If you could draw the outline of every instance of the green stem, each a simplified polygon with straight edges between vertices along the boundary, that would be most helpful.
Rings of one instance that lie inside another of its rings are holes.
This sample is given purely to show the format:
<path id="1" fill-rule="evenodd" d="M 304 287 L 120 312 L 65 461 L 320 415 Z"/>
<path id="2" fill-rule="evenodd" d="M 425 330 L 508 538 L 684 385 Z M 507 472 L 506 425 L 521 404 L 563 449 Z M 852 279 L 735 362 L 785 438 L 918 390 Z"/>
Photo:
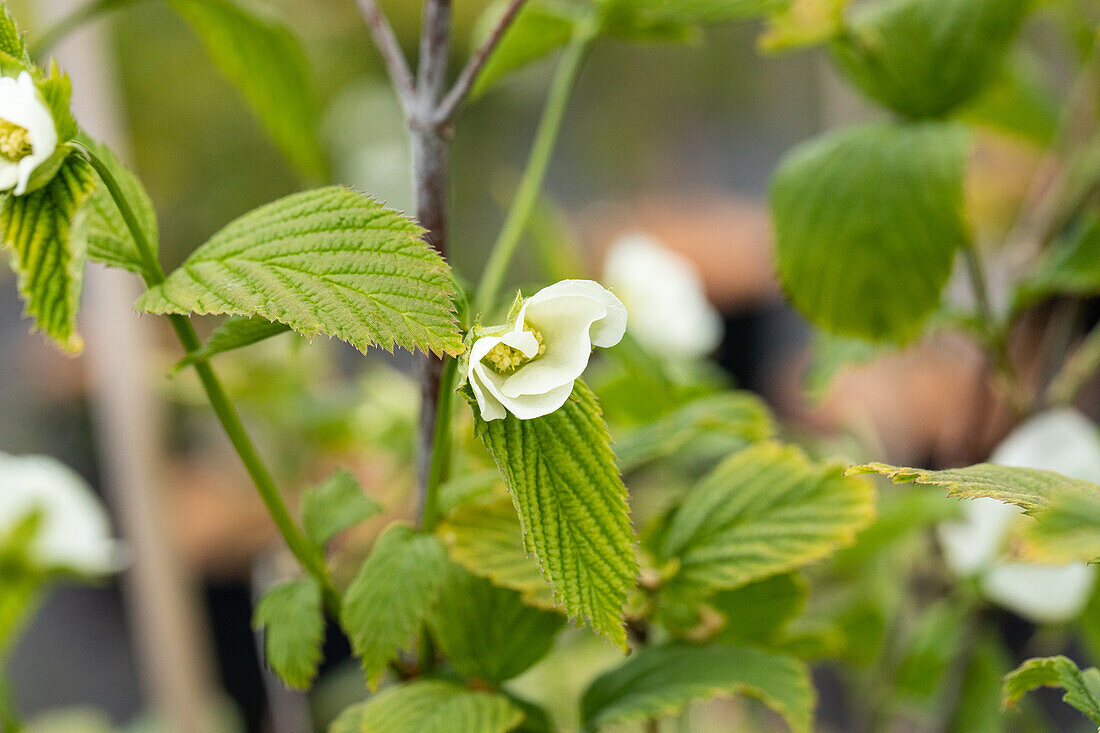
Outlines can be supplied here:
<path id="1" fill-rule="evenodd" d="M 553 151 L 559 135 L 568 101 L 593 40 L 597 36 L 598 22 L 593 17 L 579 22 L 559 64 L 540 120 L 528 161 L 515 198 L 492 250 L 477 289 L 474 301 L 474 313 L 485 313 L 494 305 L 512 260 L 539 196 Z"/>
<path id="2" fill-rule="evenodd" d="M 1008 329 L 995 314 L 988 291 L 984 268 L 979 252 L 975 244 L 969 242 L 963 249 L 967 272 L 978 306 L 984 328 L 985 344 L 990 360 L 1002 378 L 1009 401 L 1014 411 L 1025 415 L 1029 408 L 1028 400 L 1008 348 Z"/>
<path id="3" fill-rule="evenodd" d="M 197 360 L 193 365 L 213 410 L 250 476 L 277 528 L 291 551 L 303 567 L 321 583 L 327 605 L 333 614 L 338 614 L 340 606 L 339 596 L 332 584 L 323 556 L 309 541 L 297 526 L 279 492 L 272 476 L 247 433 L 240 416 L 213 369 L 207 361 Z M 165 281 L 165 274 L 128 200 L 108 166 L 91 151 L 84 147 L 86 156 L 102 180 L 117 206 L 134 240 L 144 265 L 142 276 L 147 286 L 151 288 Z M 188 355 L 201 347 L 201 342 L 190 321 L 185 315 L 172 314 L 167 317 L 185 351 Z"/>
<path id="4" fill-rule="evenodd" d="M 4 672 L 0 669 L 0 729 L 6 733 L 18 733 L 22 730 L 22 726 L 15 702 L 11 686 Z"/>
<path id="5" fill-rule="evenodd" d="M 1074 353 L 1064 364 L 1059 372 L 1052 381 L 1049 390 L 1049 403 L 1054 406 L 1071 405 L 1079 392 L 1100 367 L 1100 325 L 1096 325 L 1088 334 Z"/>
<path id="6" fill-rule="evenodd" d="M 424 502 L 423 529 L 431 531 L 440 518 L 439 495 L 440 488 L 447 478 L 450 469 L 451 447 L 452 439 L 451 428 L 454 400 L 454 392 L 457 375 L 457 359 L 447 358 L 444 363 L 440 384 L 433 437 L 433 446 Z"/>
<path id="7" fill-rule="evenodd" d="M 105 12 L 136 2 L 138 0 L 94 0 L 78 8 L 49 28 L 30 44 L 29 55 L 33 58 L 39 58 L 74 30 L 88 21 Z"/>

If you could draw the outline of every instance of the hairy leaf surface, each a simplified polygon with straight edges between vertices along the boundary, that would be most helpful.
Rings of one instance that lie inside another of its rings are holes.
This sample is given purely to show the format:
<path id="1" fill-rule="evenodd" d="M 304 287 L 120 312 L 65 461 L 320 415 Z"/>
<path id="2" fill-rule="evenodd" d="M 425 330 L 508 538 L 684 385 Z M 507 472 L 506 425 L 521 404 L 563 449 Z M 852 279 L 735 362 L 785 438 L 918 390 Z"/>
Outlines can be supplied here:
<path id="1" fill-rule="evenodd" d="M 70 153 L 54 177 L 46 186 L 23 196 L 7 194 L 0 197 L 0 231 L 4 247 L 10 250 L 12 268 L 17 275 L 18 287 L 25 305 L 25 315 L 34 319 L 34 328 L 45 333 L 67 352 L 78 352 L 84 347 L 76 323 L 83 282 L 83 271 L 87 255 L 87 243 L 74 235 L 74 221 L 94 190 L 97 179 L 91 166 L 81 157 Z"/>
<path id="2" fill-rule="evenodd" d="M 875 511 L 873 486 L 866 480 L 845 477 L 841 465 L 815 465 L 796 447 L 764 442 L 733 455 L 706 477 L 690 492 L 671 518 L 661 549 L 663 559 L 680 559 L 679 581 L 719 589 L 736 587 L 817 561 L 854 540 L 855 534 L 872 520 Z"/>
<path id="3" fill-rule="evenodd" d="M 476 417 L 476 432 L 488 448 L 504 478 L 523 526 L 525 548 L 535 555 L 559 602 L 572 617 L 582 617 L 597 631 L 625 648 L 626 640 L 621 611 L 636 577 L 635 536 L 630 522 L 626 490 L 616 468 L 609 437 L 597 400 L 584 382 L 577 380 L 573 393 L 563 407 L 541 418 L 522 421 L 510 414 L 506 418 L 488 423 Z"/>
<path id="4" fill-rule="evenodd" d="M 933 470 L 894 466 L 876 462 L 848 468 L 847 474 L 878 473 L 898 483 L 913 482 L 920 485 L 940 486 L 947 489 L 947 496 L 968 499 L 987 497 L 1018 505 L 1030 513 L 1043 509 L 1056 497 L 1079 495 L 1100 497 L 1100 487 L 1090 482 L 1066 477 L 1053 471 L 996 465 L 983 463 L 957 469 Z"/>
<path id="5" fill-rule="evenodd" d="M 789 153 L 772 179 L 771 206 L 776 230 L 778 270 L 791 302 L 814 323 L 833 334 L 904 343 L 918 336 L 926 319 L 937 309 L 957 251 L 970 240 L 963 218 L 963 173 L 968 137 L 960 127 L 944 123 L 905 124 L 871 123 L 830 133 Z"/>
<path id="6" fill-rule="evenodd" d="M 322 658 L 322 645 L 324 638 L 324 614 L 321 588 L 315 579 L 308 577 L 279 584 L 267 591 L 255 609 L 252 626 L 264 631 L 265 662 L 292 689 L 307 690 L 315 678 Z"/>
<path id="7" fill-rule="evenodd" d="M 721 435 L 748 443 L 765 440 L 775 432 L 770 411 L 760 398 L 750 392 L 734 391 L 716 395 L 708 395 L 684 405 L 653 422 L 626 433 L 615 445 L 621 471 L 630 472 L 649 462 L 674 455 L 693 442 L 709 435 Z"/>
<path id="8" fill-rule="evenodd" d="M 546 609 L 555 608 L 555 602 L 552 589 L 540 572 L 538 564 L 524 546 L 523 531 L 511 499 L 504 499 L 487 503 L 471 503 L 460 506 L 438 526 L 437 532 L 447 546 L 452 558 L 472 573 L 488 579 L 495 585 L 520 592 L 525 603 Z"/>
<path id="9" fill-rule="evenodd" d="M 307 490 L 302 497 L 301 508 L 302 524 L 305 534 L 317 547 L 322 548 L 337 534 L 381 513 L 382 508 L 376 501 L 365 495 L 356 477 L 347 470 L 340 469 L 322 483 Z"/>
<path id="10" fill-rule="evenodd" d="M 423 230 L 411 220 L 371 198 L 342 187 L 329 187 L 292 195 L 252 211 L 228 225 L 197 250 L 163 284 L 149 291 L 139 302 L 139 307 L 153 313 L 258 315 L 270 321 L 278 321 L 309 338 L 321 332 L 342 339 L 362 351 L 374 345 L 449 354 L 459 354 L 463 348 L 456 324 L 452 300 L 455 286 L 445 263 L 421 238 Z"/>
<path id="11" fill-rule="evenodd" d="M 457 564 L 451 563 L 445 573 L 436 606 L 428 619 L 434 638 L 450 663 L 462 675 L 498 685 L 520 674 L 548 653 L 558 632 L 565 624 L 565 618 L 557 613 L 524 605 L 519 592 L 494 586 L 489 581 L 471 574 Z"/>
<path id="12" fill-rule="evenodd" d="M 1095 668 L 1080 670 L 1073 661 L 1063 656 L 1029 659 L 1005 678 L 1002 694 L 1002 699 L 1004 707 L 1013 707 L 1026 693 L 1039 687 L 1062 687 L 1066 690 L 1063 700 L 1083 713 L 1096 724 L 1100 726 L 1100 671 Z"/>
<path id="13" fill-rule="evenodd" d="M 671 644 L 643 648 L 630 657 L 625 663 L 596 679 L 585 692 L 582 702 L 582 715 L 586 731 L 594 731 L 607 724 L 641 720 L 676 713 L 692 700 L 747 694 L 757 698 L 781 715 L 796 733 L 809 733 L 812 728 L 815 694 L 806 665 L 795 658 L 750 647 L 716 644 L 705 646 Z"/>
<path id="14" fill-rule="evenodd" d="M 341 614 L 341 624 L 348 635 L 355 653 L 359 657 L 369 685 L 373 688 L 377 686 L 389 662 L 396 657 L 398 650 L 410 646 L 438 595 L 446 560 L 445 550 L 435 536 L 418 533 L 408 525 L 392 525 L 376 542 L 374 548 L 345 594 Z"/>
<path id="15" fill-rule="evenodd" d="M 231 0 L 171 0 L 172 6 L 187 20 L 202 39 L 215 64 L 239 88 L 274 141 L 293 164 L 312 180 L 324 180 L 328 166 L 319 135 L 319 109 L 313 94 L 314 84 L 301 45 L 292 33 L 279 24 L 250 12 Z"/>
<path id="16" fill-rule="evenodd" d="M 440 680 L 419 680 L 390 688 L 364 702 L 348 708 L 332 723 L 328 733 L 506 733 L 521 725 L 525 714 L 503 695 L 472 691 Z"/>

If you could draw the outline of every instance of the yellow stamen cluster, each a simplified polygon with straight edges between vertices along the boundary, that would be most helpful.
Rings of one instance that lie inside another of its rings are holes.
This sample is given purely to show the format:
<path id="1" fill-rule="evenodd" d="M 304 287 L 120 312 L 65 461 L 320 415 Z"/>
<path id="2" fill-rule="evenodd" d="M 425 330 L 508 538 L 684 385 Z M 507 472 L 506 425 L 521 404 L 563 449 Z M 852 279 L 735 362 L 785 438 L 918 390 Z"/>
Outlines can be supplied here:
<path id="1" fill-rule="evenodd" d="M 485 359 L 499 374 L 509 374 L 515 371 L 524 364 L 545 353 L 545 346 L 542 335 L 537 329 L 527 328 L 535 337 L 539 349 L 534 357 L 528 358 L 519 350 L 502 343 L 498 344 L 486 355 Z"/>
<path id="2" fill-rule="evenodd" d="M 29 133 L 27 129 L 6 120 L 0 119 L 0 156 L 9 161 L 16 162 L 31 154 L 33 150 L 30 139 Z"/>

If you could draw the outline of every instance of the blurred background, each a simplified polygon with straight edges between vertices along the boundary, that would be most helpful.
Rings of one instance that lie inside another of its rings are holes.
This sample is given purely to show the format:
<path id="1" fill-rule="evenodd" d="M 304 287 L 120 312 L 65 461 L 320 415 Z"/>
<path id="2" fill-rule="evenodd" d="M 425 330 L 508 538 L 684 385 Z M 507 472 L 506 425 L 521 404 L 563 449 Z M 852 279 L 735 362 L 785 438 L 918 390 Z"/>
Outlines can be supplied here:
<path id="1" fill-rule="evenodd" d="M 910 465 L 944 465 L 980 460 L 1012 424 L 988 391 L 981 357 L 967 340 L 944 334 L 862 366 L 847 366 L 830 382 L 833 364 L 819 352 L 811 367 L 811 330 L 784 303 L 774 276 L 765 196 L 769 177 L 783 152 L 820 131 L 873 113 L 833 75 L 820 50 L 768 57 L 755 48 L 760 28 L 751 23 L 709 30 L 692 45 L 600 43 L 589 60 L 569 108 L 542 202 L 514 271 L 514 284 L 539 283 L 563 265 L 599 274 L 612 242 L 640 231 L 693 261 L 723 322 L 713 361 L 736 384 L 761 394 L 793 432 L 824 437 L 822 450 Z M 165 377 L 179 353 L 161 321 L 128 315 L 136 289 L 93 265 L 83 314 L 87 354 L 72 359 L 27 329 L 11 272 L 0 266 L 0 452 L 49 454 L 74 467 L 102 494 L 137 563 L 115 583 L 54 590 L 17 647 L 11 672 L 24 714 L 87 707 L 116 725 L 140 720 L 155 705 L 184 704 L 194 685 L 221 691 L 233 723 L 246 731 L 300 731 L 362 693 L 359 673 L 340 669 L 344 641 L 331 638 L 327 673 L 310 704 L 263 672 L 250 620 L 255 592 L 287 566 L 265 512 L 187 373 Z M 197 37 L 163 2 L 135 2 L 77 32 L 55 51 L 74 79 L 74 107 L 82 124 L 122 153 L 147 186 L 160 216 L 164 264 L 170 269 L 223 225 L 249 209 L 307 185 L 269 141 L 237 92 L 215 69 Z M 284 486 L 300 486 L 324 476 L 335 464 L 352 467 L 369 493 L 400 505 L 409 481 L 400 457 L 408 454 L 414 387 L 399 376 L 412 366 L 408 354 L 364 356 L 321 338 L 307 348 L 281 339 L 221 362 L 220 367 Z M 254 4 L 286 22 L 304 40 L 317 80 L 334 180 L 374 194 L 402 211 L 412 208 L 407 148 L 398 107 L 352 0 L 257 0 Z M 476 279 L 521 172 L 554 64 L 540 63 L 518 74 L 462 113 L 453 146 L 451 263 L 464 277 Z M 1008 138 L 991 135 L 977 146 L 971 171 L 973 216 L 990 231 L 1003 229 L 1036 164 L 1035 153 Z M 14 0 L 8 4 L 32 37 L 79 4 L 80 0 Z M 455 0 L 455 64 L 466 57 L 483 1 Z M 420 4 L 409 0 L 383 2 L 407 51 L 415 48 Z M 826 730 L 830 705 L 827 675 L 822 680 Z M 156 552 L 147 549 L 161 531 L 168 541 Z M 968 298 L 965 285 L 951 284 L 959 299 Z M 973 430 L 974 411 L 989 419 Z M 1026 334 L 1015 347 L 1028 353 Z"/>

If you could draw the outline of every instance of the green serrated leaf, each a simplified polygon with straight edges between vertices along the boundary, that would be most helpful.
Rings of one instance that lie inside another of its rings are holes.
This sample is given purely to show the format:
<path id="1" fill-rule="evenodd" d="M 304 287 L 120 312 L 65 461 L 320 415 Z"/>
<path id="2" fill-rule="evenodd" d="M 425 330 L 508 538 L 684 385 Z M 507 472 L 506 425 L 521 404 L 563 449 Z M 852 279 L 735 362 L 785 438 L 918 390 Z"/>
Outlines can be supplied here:
<path id="1" fill-rule="evenodd" d="M 657 420 L 626 433 L 617 441 L 615 450 L 622 471 L 628 473 L 650 462 L 673 455 L 692 443 L 709 435 L 719 435 L 729 437 L 744 444 L 765 440 L 772 436 L 775 430 L 770 410 L 758 396 L 744 391 L 732 391 L 721 394 L 705 396 L 679 407 Z"/>
<path id="2" fill-rule="evenodd" d="M 813 464 L 797 447 L 764 442 L 729 457 L 690 492 L 670 520 L 660 552 L 665 562 L 677 557 L 681 565 L 676 581 L 726 590 L 819 560 L 854 540 L 855 534 L 872 520 L 875 512 L 874 490 L 870 482 L 845 477 L 843 466 Z"/>
<path id="3" fill-rule="evenodd" d="M 291 689 L 308 690 L 316 676 L 321 661 L 325 627 L 321 587 L 313 577 L 307 577 L 277 585 L 266 592 L 256 607 L 253 618 L 253 627 L 264 630 L 265 662 Z"/>
<path id="4" fill-rule="evenodd" d="M 534 0 L 525 4 L 504 34 L 481 70 L 472 91 L 473 98 L 479 97 L 513 72 L 545 57 L 567 44 L 573 35 L 577 14 L 569 12 L 570 7 Z M 475 47 L 479 46 L 498 21 L 507 6 L 507 2 L 498 0 L 487 7 L 478 21 L 475 31 Z"/>
<path id="5" fill-rule="evenodd" d="M 1059 123 L 1061 110 L 1060 101 L 1053 92 L 1039 59 L 1018 51 L 1009 54 L 1001 68 L 980 93 L 959 112 L 960 118 L 1013 136 L 1045 149 L 1054 138 Z"/>
<path id="6" fill-rule="evenodd" d="M 78 155 L 70 155 L 48 185 L 24 196 L 3 195 L 0 213 L 0 232 L 4 246 L 11 251 L 11 264 L 18 277 L 19 290 L 25 304 L 25 314 L 34 319 L 35 329 L 42 331 L 68 352 L 79 352 L 83 346 L 76 322 L 87 250 L 86 242 L 72 235 L 74 219 L 94 190 L 97 179 L 89 164 Z"/>
<path id="7" fill-rule="evenodd" d="M 683 644 L 643 647 L 622 665 L 596 679 L 585 692 L 582 702 L 582 713 L 585 730 L 594 731 L 607 724 L 642 720 L 676 713 L 692 700 L 747 694 L 757 698 L 784 718 L 794 732 L 807 733 L 812 729 L 815 694 L 806 665 L 792 657 L 747 647 L 716 644 L 700 647 Z"/>
<path id="8" fill-rule="evenodd" d="M 947 496 L 968 499 L 987 497 L 1018 505 L 1028 513 L 1043 509 L 1053 498 L 1078 494 L 1100 496 L 1100 487 L 1090 482 L 1066 477 L 1052 471 L 982 463 L 958 469 L 934 470 L 894 466 L 876 462 L 849 467 L 846 474 L 877 473 L 899 483 L 913 482 L 919 485 L 941 486 L 947 489 Z"/>
<path id="9" fill-rule="evenodd" d="M 434 638 L 452 666 L 465 677 L 498 685 L 522 673 L 550 651 L 557 633 L 566 623 L 561 614 L 534 608 L 524 604 L 518 592 L 492 585 L 489 581 L 475 576 L 456 564 L 450 563 L 445 573 L 437 603 L 428 620 Z"/>
<path id="10" fill-rule="evenodd" d="M 410 526 L 397 524 L 390 527 L 380 537 L 344 596 L 341 612 L 341 624 L 348 636 L 355 654 L 359 657 L 369 685 L 376 688 L 389 662 L 396 657 L 398 650 L 411 644 L 438 595 L 446 560 L 446 552 L 435 536 L 419 533 Z"/>
<path id="11" fill-rule="evenodd" d="M 143 295 L 138 308 L 154 313 L 255 315 L 285 324 L 308 338 L 321 332 L 342 339 L 364 352 L 372 345 L 455 355 L 463 350 L 453 309 L 454 283 L 444 260 L 420 238 L 424 230 L 406 216 L 386 208 L 374 199 L 341 187 L 329 187 L 292 195 L 255 210 L 232 222 L 196 251 L 165 282 Z"/>
<path id="12" fill-rule="evenodd" d="M 61 71 L 56 61 L 52 59 L 48 76 L 44 78 L 36 77 L 36 87 L 52 113 L 57 131 L 59 143 L 66 143 L 76 138 L 79 131 L 70 109 L 71 93 L 71 79 Z M 30 184 L 30 191 L 37 187 L 35 181 L 39 175 L 41 169 L 48 167 L 48 163 L 43 163 L 32 177 Z"/>
<path id="13" fill-rule="evenodd" d="M 202 39 L 216 65 L 239 88 L 274 141 L 293 164 L 311 180 L 320 181 L 327 178 L 328 163 L 319 134 L 319 108 L 313 93 L 314 85 L 306 58 L 298 40 L 288 29 L 269 19 L 261 17 L 229 0 L 171 0 L 171 5 L 187 20 Z"/>
<path id="14" fill-rule="evenodd" d="M 771 185 L 771 206 L 776 230 L 778 271 L 791 302 L 815 324 L 834 334 L 903 343 L 918 336 L 925 321 L 937 308 L 957 251 L 970 240 L 963 218 L 963 173 L 968 137 L 961 127 L 943 123 L 871 123 L 828 134 L 791 152 L 780 165 Z"/>
<path id="15" fill-rule="evenodd" d="M 1100 492 L 1089 495 L 1073 493 L 1053 497 L 1045 508 L 1035 513 L 1037 521 L 1026 526 L 1022 536 L 1023 555 L 1047 563 L 1100 562 Z"/>
<path id="16" fill-rule="evenodd" d="M 477 433 L 488 448 L 502 474 L 523 526 L 525 547 L 537 558 L 541 571 L 553 587 L 555 597 L 571 617 L 583 618 L 591 627 L 625 649 L 626 641 L 622 612 L 628 590 L 634 587 L 637 570 L 634 533 L 630 523 L 627 494 L 614 462 L 609 436 L 596 398 L 584 383 L 578 379 L 571 396 L 561 409 L 535 420 L 520 420 L 509 413 L 504 419 L 486 422 L 475 416 Z"/>
<path id="17" fill-rule="evenodd" d="M 505 499 L 483 504 L 473 503 L 460 506 L 438 525 L 437 533 L 447 547 L 452 558 L 470 572 L 490 580 L 495 585 L 520 592 L 525 603 L 544 609 L 555 608 L 554 592 L 540 572 L 537 562 L 524 547 L 523 532 L 511 500 Z"/>
<path id="18" fill-rule="evenodd" d="M 25 59 L 26 55 L 24 39 L 14 19 L 5 4 L 0 4 L 0 53 L 6 54 L 14 59 Z"/>
<path id="19" fill-rule="evenodd" d="M 901 114 L 913 118 L 931 118 L 943 116 L 970 99 L 985 86 L 996 73 L 1031 4 L 1031 0 L 881 0 L 872 3 L 860 4 L 851 15 L 847 27 L 834 45 L 836 60 L 864 93 Z"/>
<path id="20" fill-rule="evenodd" d="M 364 702 L 346 709 L 330 726 L 328 733 L 506 733 L 522 724 L 524 713 L 503 695 L 468 690 L 446 682 L 435 680 L 420 680 L 390 688 Z"/>
<path id="21" fill-rule="evenodd" d="M 306 535 L 318 548 L 322 548 L 337 534 L 381 513 L 383 509 L 376 501 L 365 495 L 356 477 L 348 471 L 342 469 L 337 471 L 324 482 L 304 492 L 301 502 L 302 527 Z"/>
<path id="22" fill-rule="evenodd" d="M 79 217 L 76 232 L 88 242 L 88 257 L 92 260 L 140 274 L 146 269 L 136 244 L 116 204 L 104 185 L 100 183 Z M 107 146 L 82 136 L 81 143 L 90 149 L 110 170 L 127 200 L 132 207 L 147 241 L 154 249 L 154 257 L 159 240 L 157 218 L 151 201 L 139 179 L 125 167 Z"/>
<path id="23" fill-rule="evenodd" d="M 257 317 L 234 316 L 227 319 L 219 328 L 215 330 L 200 348 L 189 354 L 175 365 L 174 369 L 179 370 L 196 363 L 208 360 L 217 355 L 252 345 L 290 331 L 289 326 Z"/>
<path id="24" fill-rule="evenodd" d="M 1062 687 L 1066 691 L 1063 700 L 1080 711 L 1096 724 L 1100 726 L 1100 671 L 1093 667 L 1081 671 L 1073 661 L 1063 656 L 1029 659 L 1005 677 L 1002 693 L 1002 703 L 1005 708 L 1012 708 L 1026 693 L 1039 687 Z"/>

